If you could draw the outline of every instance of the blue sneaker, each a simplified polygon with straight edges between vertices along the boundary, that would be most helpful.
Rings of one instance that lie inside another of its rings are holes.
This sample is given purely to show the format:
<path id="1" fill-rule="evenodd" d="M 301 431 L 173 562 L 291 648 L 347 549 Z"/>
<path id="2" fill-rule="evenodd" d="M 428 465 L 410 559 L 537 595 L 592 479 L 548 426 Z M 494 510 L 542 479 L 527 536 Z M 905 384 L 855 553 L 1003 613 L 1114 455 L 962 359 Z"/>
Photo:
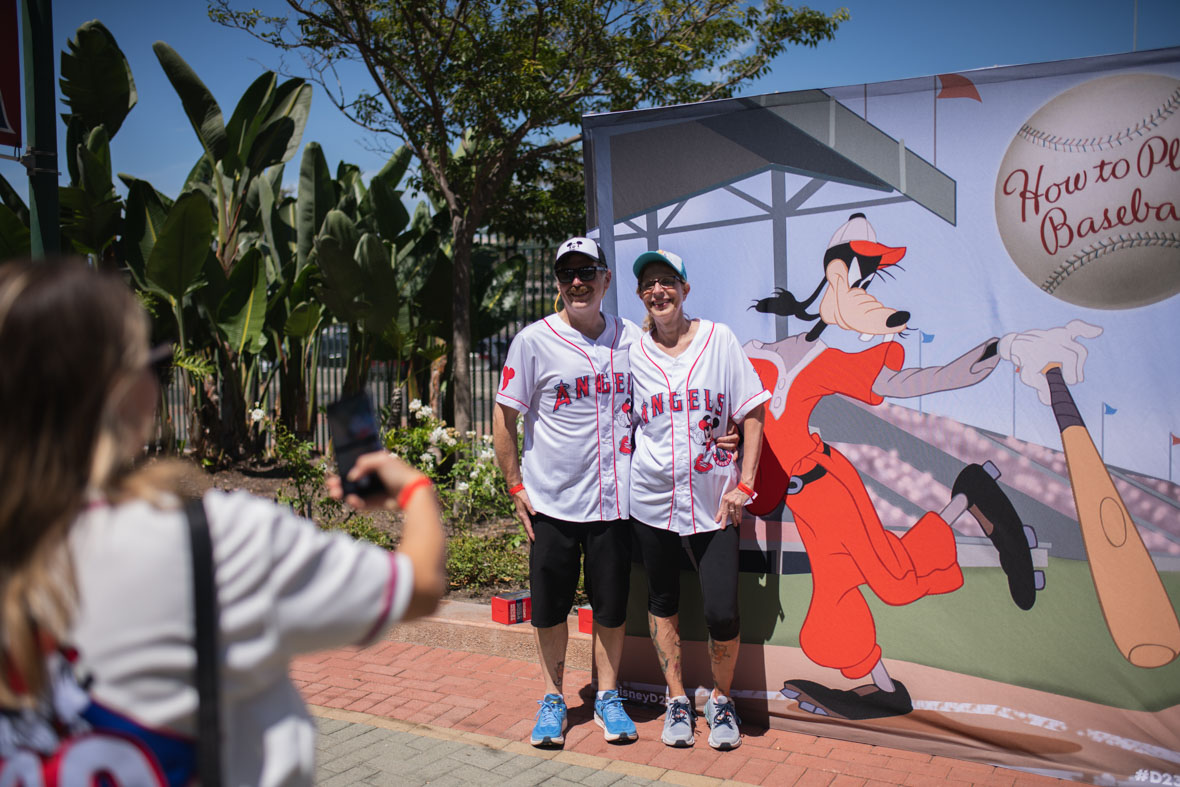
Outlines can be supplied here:
<path id="1" fill-rule="evenodd" d="M 602 698 L 595 701 L 595 711 L 594 718 L 596 723 L 603 728 L 605 740 L 609 742 L 631 741 L 637 739 L 637 729 L 622 707 L 623 700 L 615 689 L 603 692 Z"/>
<path id="2" fill-rule="evenodd" d="M 531 735 L 531 742 L 532 746 L 562 745 L 564 741 L 564 732 L 566 727 L 567 711 L 563 696 L 558 694 L 546 694 L 543 700 L 539 701 L 540 708 L 537 714 L 537 719 Z"/>

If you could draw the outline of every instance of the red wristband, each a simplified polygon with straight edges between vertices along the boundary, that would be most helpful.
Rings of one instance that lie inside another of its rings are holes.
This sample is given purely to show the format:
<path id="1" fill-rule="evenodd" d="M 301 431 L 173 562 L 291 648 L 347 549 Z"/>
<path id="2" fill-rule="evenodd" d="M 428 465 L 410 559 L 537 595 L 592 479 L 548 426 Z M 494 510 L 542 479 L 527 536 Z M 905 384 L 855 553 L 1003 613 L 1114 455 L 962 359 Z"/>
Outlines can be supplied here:
<path id="1" fill-rule="evenodd" d="M 744 483 L 739 482 L 736 488 L 740 491 L 747 495 L 752 502 L 757 496 L 755 491 Z"/>
<path id="2" fill-rule="evenodd" d="M 424 475 L 417 478 L 404 486 L 398 495 L 396 500 L 397 504 L 400 509 L 405 509 L 412 495 L 420 488 L 431 485 L 431 479 Z"/>
<path id="3" fill-rule="evenodd" d="M 508 495 L 513 496 L 524 489 L 524 483 L 519 483 L 508 489 Z"/>

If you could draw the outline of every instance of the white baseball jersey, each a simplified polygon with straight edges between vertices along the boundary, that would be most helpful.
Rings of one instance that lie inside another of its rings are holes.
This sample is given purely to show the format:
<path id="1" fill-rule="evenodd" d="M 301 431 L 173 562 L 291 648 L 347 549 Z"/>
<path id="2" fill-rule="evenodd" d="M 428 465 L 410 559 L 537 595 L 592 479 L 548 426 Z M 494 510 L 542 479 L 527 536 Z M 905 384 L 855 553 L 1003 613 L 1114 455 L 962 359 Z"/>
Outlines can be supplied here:
<path id="1" fill-rule="evenodd" d="M 686 535 L 720 529 L 720 524 L 714 521 L 723 495 L 738 484 L 741 472 L 735 455 L 716 446 L 715 438 L 726 433 L 730 420 L 740 422 L 750 411 L 771 397 L 729 327 L 702 319 L 688 348 L 677 357 L 671 357 L 646 334 L 631 350 L 635 415 L 638 427 L 631 467 L 631 515 L 640 522 Z"/>
<path id="2" fill-rule="evenodd" d="M 312 785 L 315 776 L 316 728 L 288 672 L 292 654 L 368 642 L 402 617 L 412 594 L 413 570 L 408 557 L 325 530 L 294 515 L 290 509 L 244 493 L 211 491 L 204 498 L 211 538 L 220 611 L 222 756 L 227 785 Z M 70 638 L 80 653 L 79 671 L 93 678 L 90 694 L 106 707 L 174 740 L 192 740 L 197 731 L 197 693 L 194 683 L 192 560 L 186 519 L 181 511 L 162 511 L 140 501 L 89 509 L 76 522 L 69 538 L 77 577 L 79 607 Z"/>
<path id="3" fill-rule="evenodd" d="M 631 385 L 628 350 L 640 332 L 633 323 L 614 315 L 605 315 L 606 327 L 598 337 L 590 340 L 555 314 L 526 326 L 511 342 L 495 400 L 524 414 L 522 473 L 524 486 L 535 509 L 557 519 L 580 522 L 616 520 L 629 517 L 629 471 L 632 448 Z"/>

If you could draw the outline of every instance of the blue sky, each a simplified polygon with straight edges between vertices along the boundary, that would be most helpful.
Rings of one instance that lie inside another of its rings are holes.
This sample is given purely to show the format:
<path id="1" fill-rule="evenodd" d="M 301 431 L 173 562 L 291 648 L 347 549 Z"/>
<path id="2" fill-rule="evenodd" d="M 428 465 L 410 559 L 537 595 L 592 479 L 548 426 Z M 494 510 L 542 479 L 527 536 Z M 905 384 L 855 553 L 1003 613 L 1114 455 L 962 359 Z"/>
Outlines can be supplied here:
<path id="1" fill-rule="evenodd" d="M 927 0 L 850 0 L 811 4 L 828 13 L 844 5 L 851 11 L 851 20 L 841 27 L 835 40 L 813 49 L 793 48 L 777 60 L 771 74 L 743 90 L 743 95 L 858 84 L 1002 65 L 1058 60 L 1133 50 L 1133 9 L 1138 5 L 1138 50 L 1180 45 L 1180 2 L 1173 0 L 1067 0 L 994 0 L 988 3 Z M 151 181 L 160 190 L 174 197 L 200 152 L 196 138 L 150 47 L 154 40 L 165 40 L 183 56 L 212 90 L 227 118 L 244 90 L 264 68 L 278 69 L 284 65 L 279 53 L 239 31 L 223 28 L 209 21 L 204 0 L 169 0 L 166 11 L 158 0 L 54 0 L 55 44 L 59 51 L 81 23 L 97 17 L 111 30 L 130 61 L 140 99 L 112 144 L 113 168 Z M 332 168 L 342 159 L 375 173 L 387 156 L 374 151 L 384 143 L 345 120 L 324 96 L 317 92 L 304 141 L 319 141 Z M 0 173 L 22 193 L 26 190 L 23 168 L 12 162 L 0 161 Z M 275 13 L 286 6 L 276 0 L 243 1 Z M 299 59 L 288 54 L 286 68 L 297 71 Z"/>

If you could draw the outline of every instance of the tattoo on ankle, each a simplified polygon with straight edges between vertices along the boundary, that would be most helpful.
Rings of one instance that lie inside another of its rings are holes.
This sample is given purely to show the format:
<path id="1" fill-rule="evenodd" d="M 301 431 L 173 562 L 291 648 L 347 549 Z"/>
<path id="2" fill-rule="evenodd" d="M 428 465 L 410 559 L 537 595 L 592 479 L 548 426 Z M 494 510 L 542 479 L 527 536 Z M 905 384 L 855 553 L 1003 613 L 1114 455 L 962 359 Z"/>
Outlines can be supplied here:
<path id="1" fill-rule="evenodd" d="M 555 666 L 554 675 L 555 685 L 559 692 L 563 689 L 564 664 L 564 660 L 559 660 Z"/>

